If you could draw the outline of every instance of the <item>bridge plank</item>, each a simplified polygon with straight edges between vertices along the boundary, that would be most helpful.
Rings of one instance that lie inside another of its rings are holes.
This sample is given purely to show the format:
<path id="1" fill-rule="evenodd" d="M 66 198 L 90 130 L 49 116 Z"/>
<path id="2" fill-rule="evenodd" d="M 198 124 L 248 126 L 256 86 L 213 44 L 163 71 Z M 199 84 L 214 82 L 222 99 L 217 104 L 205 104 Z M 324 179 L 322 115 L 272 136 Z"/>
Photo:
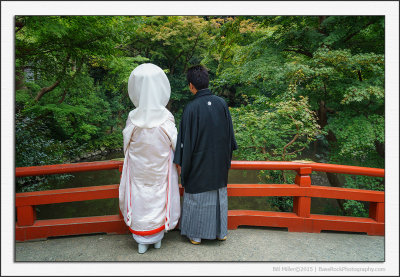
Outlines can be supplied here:
<path id="1" fill-rule="evenodd" d="M 233 197 L 238 196 L 295 196 L 314 197 L 353 200 L 375 202 L 384 202 L 384 192 L 355 189 L 320 186 L 302 187 L 292 184 L 287 185 L 281 184 L 228 184 L 228 195 Z M 70 202 L 90 200 L 114 198 L 118 198 L 119 194 L 118 190 L 119 184 L 111 185 L 86 187 L 41 191 L 21 193 L 16 193 L 16 206 L 42 205 L 46 204 Z M 182 196 L 184 190 L 180 188 Z"/>
<path id="2" fill-rule="evenodd" d="M 231 165 L 231 169 L 240 170 L 295 170 L 297 171 L 305 167 L 311 167 L 313 171 L 327 172 L 343 174 L 359 175 L 380 177 L 384 177 L 385 173 L 384 169 L 377 168 L 373 168 L 354 166 L 332 164 L 320 163 L 307 163 L 290 161 L 286 162 L 280 161 L 232 161 Z"/>
<path id="3" fill-rule="evenodd" d="M 81 234 L 102 233 L 119 234 L 130 233 L 122 218 L 118 215 L 110 215 L 108 216 L 85 217 L 77 218 L 42 220 L 38 220 L 31 226 L 20 226 L 16 225 L 16 241 L 21 241 L 39 239 L 58 236 L 75 235 Z"/>
<path id="4" fill-rule="evenodd" d="M 228 196 L 233 196 L 231 197 L 238 196 L 303 196 L 306 192 L 303 187 L 299 187 L 298 185 L 292 184 L 228 184 Z"/>
<path id="5" fill-rule="evenodd" d="M 352 232 L 364 232 L 370 235 L 384 235 L 384 223 L 375 221 L 374 219 L 368 218 L 343 216 L 321 215 L 311 214 L 308 218 L 298 217 L 295 213 L 285 212 L 257 211 L 251 210 L 228 210 L 228 229 L 237 229 L 239 225 L 252 226 L 281 227 L 286 227 L 291 232 L 309 232 L 318 233 L 324 230 Z"/>
<path id="6" fill-rule="evenodd" d="M 382 222 L 378 222 L 371 218 L 350 217 L 346 216 L 317 215 L 314 214 L 305 220 L 305 224 L 312 227 L 312 232 L 318 233 L 324 230 L 329 230 L 351 232 L 363 232 L 369 235 L 384 235 L 384 229 L 385 224 Z"/>
<path id="7" fill-rule="evenodd" d="M 119 185 L 106 185 L 104 186 L 97 186 L 85 187 L 62 189 L 31 192 L 21 193 L 17 193 L 15 201 L 16 206 L 40 205 L 47 204 L 60 203 L 80 201 L 102 199 L 117 198 L 119 197 L 119 193 L 118 189 Z"/>
<path id="8" fill-rule="evenodd" d="M 359 201 L 376 202 L 384 202 L 385 197 L 383 191 L 378 191 L 366 190 L 347 188 L 334 187 L 320 186 L 312 186 L 307 189 L 306 195 L 312 197 L 328 198 L 337 199 L 355 200 Z"/>
<path id="9" fill-rule="evenodd" d="M 321 230 L 330 230 L 356 232 L 365 232 L 371 235 L 384 235 L 384 223 L 376 221 L 370 218 L 349 217 L 345 216 L 317 215 L 311 214 L 309 218 L 298 217 L 295 213 L 285 212 L 261 211 L 245 210 L 228 210 L 228 229 L 237 229 L 239 225 L 254 226 L 281 227 L 286 227 L 291 232 L 321 232 Z M 103 216 L 72 218 L 41 220 L 37 220 L 32 226 L 20 226 L 16 223 L 16 241 L 23 241 L 58 236 L 97 233 L 128 233 L 128 229 L 120 215 L 110 215 L 108 216 Z"/>
<path id="10" fill-rule="evenodd" d="M 85 162 L 80 163 L 62 164 L 46 165 L 42 166 L 20 167 L 16 167 L 16 177 L 18 177 L 44 175 L 58 174 L 78 172 L 88 171 L 109 170 L 113 169 L 117 169 L 124 163 L 121 161 L 110 161 Z"/>
<path id="11" fill-rule="evenodd" d="M 383 177 L 385 176 L 384 169 L 353 166 L 332 164 L 316 163 L 308 163 L 293 161 L 283 162 L 285 161 L 231 161 L 231 169 L 236 170 L 300 170 L 301 168 L 308 167 L 312 168 L 312 171 L 316 171 L 356 175 L 363 175 L 368 176 Z M 110 160 L 110 161 L 87 162 L 67 164 L 61 164 L 26 167 L 16 167 L 16 177 L 56 174 L 86 171 L 106 170 L 117 169 L 123 165 L 123 161 Z"/>

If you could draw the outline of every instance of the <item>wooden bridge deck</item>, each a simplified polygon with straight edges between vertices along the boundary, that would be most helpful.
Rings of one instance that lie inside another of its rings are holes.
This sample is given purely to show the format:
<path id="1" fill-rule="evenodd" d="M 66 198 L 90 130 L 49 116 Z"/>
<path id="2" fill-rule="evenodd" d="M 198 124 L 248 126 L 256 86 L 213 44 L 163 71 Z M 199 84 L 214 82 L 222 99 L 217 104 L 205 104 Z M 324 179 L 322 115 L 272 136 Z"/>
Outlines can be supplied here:
<path id="1" fill-rule="evenodd" d="M 147 261 L 156 262 L 175 261 L 191 262 L 206 261 L 211 262 L 220 261 L 245 262 L 254 261 L 289 261 L 296 262 L 319 261 L 354 262 L 384 262 L 384 236 L 369 236 L 365 234 L 355 233 L 324 232 L 320 233 L 308 233 L 288 232 L 287 230 L 262 227 L 250 227 L 246 226 L 233 230 L 229 230 L 228 238 L 225 242 L 209 240 L 204 240 L 201 245 L 191 245 L 186 237 L 180 235 L 179 230 L 173 230 L 166 234 L 163 240 L 161 249 L 150 248 L 145 254 L 137 254 L 137 244 L 129 234 L 117 235 L 108 235 L 104 234 L 86 235 L 52 238 L 40 241 L 31 241 L 16 243 L 16 262 L 44 261 L 49 262 L 80 261 L 121 261 L 140 262 Z"/>

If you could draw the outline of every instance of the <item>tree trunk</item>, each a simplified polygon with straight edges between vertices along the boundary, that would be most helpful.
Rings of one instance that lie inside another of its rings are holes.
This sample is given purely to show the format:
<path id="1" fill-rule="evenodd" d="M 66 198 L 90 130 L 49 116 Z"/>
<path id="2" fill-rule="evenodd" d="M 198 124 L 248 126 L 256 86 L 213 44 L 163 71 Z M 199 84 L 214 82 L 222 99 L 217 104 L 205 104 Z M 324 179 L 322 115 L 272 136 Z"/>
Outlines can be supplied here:
<path id="1" fill-rule="evenodd" d="M 169 67 L 170 71 L 170 74 L 173 75 L 175 70 L 175 65 L 178 60 L 184 53 L 184 51 L 181 51 L 177 57 L 175 57 L 172 63 Z"/>
<path id="2" fill-rule="evenodd" d="M 71 81 L 74 80 L 78 73 L 79 74 L 81 70 L 81 69 L 83 66 L 83 64 L 81 64 L 76 70 L 74 74 L 71 79 Z M 67 88 L 64 88 L 64 91 L 62 97 L 59 101 L 60 104 L 64 101 L 67 93 Z M 73 67 L 76 68 L 76 62 L 75 62 Z"/>
<path id="3" fill-rule="evenodd" d="M 375 142 L 375 147 L 378 154 L 384 159 L 385 157 L 385 144 L 380 142 L 375 141 L 377 142 Z"/>
<path id="4" fill-rule="evenodd" d="M 165 107 L 170 111 L 171 111 L 171 107 L 173 99 L 172 101 L 171 98 L 168 102 L 167 106 Z"/>
<path id="5" fill-rule="evenodd" d="M 309 52 L 308 50 L 300 49 L 294 49 L 289 48 L 285 49 L 282 51 L 293 52 L 297 53 L 302 54 L 311 58 L 313 58 L 313 53 Z"/>
<path id="6" fill-rule="evenodd" d="M 317 111 L 318 119 L 317 121 L 319 125 L 323 128 L 328 124 L 327 121 L 327 116 L 328 112 L 332 112 L 332 110 L 326 107 L 325 103 L 322 99 L 319 104 L 319 110 Z M 330 142 L 336 142 L 337 140 L 335 134 L 330 130 L 328 131 L 327 140 Z"/>
<path id="7" fill-rule="evenodd" d="M 22 89 L 26 89 L 26 87 L 24 83 L 24 73 L 23 68 L 16 68 L 15 75 L 16 79 L 15 80 L 15 89 L 16 91 Z"/>
<path id="8" fill-rule="evenodd" d="M 65 88 L 61 99 L 60 99 L 58 103 L 61 104 L 65 99 L 67 93 L 67 89 Z"/>
<path id="9" fill-rule="evenodd" d="M 329 173 L 327 172 L 326 174 L 330 184 L 333 187 L 342 187 L 342 185 L 336 173 Z M 340 208 L 344 215 L 345 214 L 346 214 L 343 204 L 344 204 L 344 200 L 342 199 L 336 199 L 338 204 Z"/>
<path id="10" fill-rule="evenodd" d="M 234 87 L 230 87 L 227 92 L 228 92 L 228 105 L 231 106 L 236 106 L 236 100 L 235 102 L 236 93 L 236 88 Z"/>
<path id="11" fill-rule="evenodd" d="M 15 26 L 17 29 L 15 30 L 15 34 L 16 33 L 22 29 L 25 25 L 23 21 L 20 21 L 16 20 L 15 22 Z"/>
<path id="12" fill-rule="evenodd" d="M 195 42 L 192 48 L 187 54 L 185 60 L 184 71 L 182 72 L 186 72 L 189 60 L 193 57 L 195 48 L 196 48 L 199 38 L 201 33 L 199 33 L 196 38 Z"/>
<path id="13" fill-rule="evenodd" d="M 322 34 L 327 35 L 326 31 L 321 27 L 323 26 L 321 26 L 323 22 L 327 17 L 328 16 L 320 16 L 318 17 L 319 21 L 318 32 Z"/>
<path id="14" fill-rule="evenodd" d="M 323 129 L 327 124 L 327 110 L 325 104 L 325 103 L 322 99 L 319 104 L 319 108 L 317 112 L 318 118 L 318 123 Z"/>
<path id="15" fill-rule="evenodd" d="M 357 72 L 360 83 L 361 82 L 363 81 L 361 72 L 359 69 Z"/>
<path id="16" fill-rule="evenodd" d="M 35 99 L 36 103 L 37 102 L 47 93 L 53 90 L 60 84 L 60 80 L 57 80 L 54 84 L 48 87 L 45 87 L 40 90 L 37 95 Z"/>
<path id="17" fill-rule="evenodd" d="M 329 109 L 326 107 L 325 103 L 322 99 L 319 104 L 318 117 L 318 122 L 322 129 L 323 128 L 328 124 L 327 121 L 327 114 Z M 335 173 L 326 173 L 330 186 L 335 187 L 342 187 L 342 185 L 340 181 Z M 328 132 L 327 139 L 329 143 L 336 142 L 337 140 L 335 135 L 330 129 Z M 345 213 L 344 207 L 343 206 L 344 200 L 342 199 L 337 199 L 337 202 L 342 212 Z"/>
<path id="18" fill-rule="evenodd" d="M 120 122 L 121 122 L 122 112 L 122 110 L 119 110 L 118 112 L 117 121 Z"/>
<path id="19" fill-rule="evenodd" d="M 317 146 L 318 143 L 316 139 L 313 143 L 313 151 L 312 156 L 313 154 L 313 160 L 315 158 L 317 150 L 317 148 L 318 144 Z"/>

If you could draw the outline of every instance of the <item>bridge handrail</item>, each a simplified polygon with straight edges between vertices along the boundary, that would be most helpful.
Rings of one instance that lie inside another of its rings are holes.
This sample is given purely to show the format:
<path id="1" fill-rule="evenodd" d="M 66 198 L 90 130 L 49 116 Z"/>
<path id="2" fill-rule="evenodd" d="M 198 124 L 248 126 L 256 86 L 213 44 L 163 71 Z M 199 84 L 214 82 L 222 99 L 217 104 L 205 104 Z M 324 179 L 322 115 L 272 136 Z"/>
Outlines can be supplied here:
<path id="1" fill-rule="evenodd" d="M 328 187 L 323 186 L 300 187 L 295 184 L 228 184 L 228 196 L 255 196 L 259 197 L 270 196 L 292 196 L 315 197 L 337 199 L 353 200 L 371 202 L 384 202 L 384 192 L 380 191 L 365 190 L 349 188 Z M 119 197 L 118 193 L 119 183 L 112 185 L 108 185 L 85 187 L 61 189 L 40 191 L 17 193 L 15 203 L 16 207 L 35 205 L 40 205 L 91 200 L 115 198 Z M 184 188 L 180 187 L 181 196 Z"/>
<path id="2" fill-rule="evenodd" d="M 357 232 L 365 232 L 370 235 L 384 235 L 384 192 L 367 190 L 311 185 L 311 171 L 316 171 L 382 177 L 386 176 L 383 169 L 320 163 L 294 161 L 290 162 L 268 161 L 232 161 L 231 169 L 240 170 L 296 170 L 295 184 L 228 184 L 228 196 L 293 196 L 293 212 L 252 211 L 244 210 L 228 210 L 228 229 L 235 229 L 240 225 L 287 227 L 289 231 L 302 232 L 319 232 L 323 230 L 333 230 Z M 115 198 L 119 197 L 118 184 L 113 185 L 95 186 L 20 193 L 16 193 L 15 203 L 17 211 L 16 240 L 21 241 L 63 235 L 95 233 L 96 232 L 119 233 L 127 232 L 126 226 L 121 215 L 114 215 L 43 220 L 36 220 L 35 206 L 39 205 L 100 199 Z M 310 214 L 312 196 L 313 197 L 354 200 L 369 202 L 369 218 Z M 69 173 L 86 171 L 122 169 L 123 161 L 112 161 L 51 165 L 16 168 L 16 177 Z M 183 194 L 182 186 L 179 193 Z"/>
<path id="3" fill-rule="evenodd" d="M 240 170 L 300 170 L 300 168 L 310 168 L 314 171 L 358 175 L 381 177 L 385 177 L 384 169 L 354 166 L 332 164 L 320 163 L 315 163 L 287 161 L 232 161 L 231 165 L 231 169 Z M 109 161 L 87 162 L 79 163 L 65 164 L 45 165 L 41 166 L 21 167 L 16 167 L 16 177 L 46 175 L 78 172 L 104 170 L 117 169 L 123 165 L 123 161 L 116 161 L 113 160 Z"/>

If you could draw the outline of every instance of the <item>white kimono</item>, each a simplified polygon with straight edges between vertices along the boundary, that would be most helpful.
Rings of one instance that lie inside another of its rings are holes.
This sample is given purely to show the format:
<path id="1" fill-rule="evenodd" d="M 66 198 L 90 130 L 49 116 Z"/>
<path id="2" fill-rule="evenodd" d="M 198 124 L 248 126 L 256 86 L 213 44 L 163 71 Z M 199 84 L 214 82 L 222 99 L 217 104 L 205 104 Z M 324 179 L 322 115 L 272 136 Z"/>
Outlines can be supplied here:
<path id="1" fill-rule="evenodd" d="M 158 127 L 150 128 L 141 128 L 134 126 L 129 118 L 123 132 L 124 138 L 124 150 L 125 156 L 120 185 L 119 190 L 119 201 L 120 209 L 124 217 L 125 222 L 133 234 L 141 236 L 153 235 L 162 232 L 175 228 L 180 215 L 180 201 L 177 170 L 173 162 L 173 155 L 176 142 L 177 132 L 172 114 L 163 124 Z"/>
<path id="2" fill-rule="evenodd" d="M 125 155 L 119 190 L 119 206 L 125 222 L 138 243 L 149 244 L 154 243 L 162 239 L 164 232 L 175 228 L 180 216 L 180 200 L 177 169 L 173 163 L 173 158 L 177 136 L 177 131 L 173 116 L 167 109 L 161 110 L 158 116 L 154 117 L 156 113 L 150 109 L 139 109 L 147 103 L 154 106 L 155 100 L 164 101 L 162 95 L 155 97 L 156 93 L 160 94 L 160 90 L 146 89 L 142 80 L 140 89 L 129 91 L 131 98 L 138 108 L 130 112 L 123 134 Z M 135 92 L 143 95 L 137 95 L 137 99 L 132 99 Z M 153 116 L 153 120 L 147 120 L 152 118 L 146 114 Z M 164 120 L 160 124 L 160 118 Z"/>

